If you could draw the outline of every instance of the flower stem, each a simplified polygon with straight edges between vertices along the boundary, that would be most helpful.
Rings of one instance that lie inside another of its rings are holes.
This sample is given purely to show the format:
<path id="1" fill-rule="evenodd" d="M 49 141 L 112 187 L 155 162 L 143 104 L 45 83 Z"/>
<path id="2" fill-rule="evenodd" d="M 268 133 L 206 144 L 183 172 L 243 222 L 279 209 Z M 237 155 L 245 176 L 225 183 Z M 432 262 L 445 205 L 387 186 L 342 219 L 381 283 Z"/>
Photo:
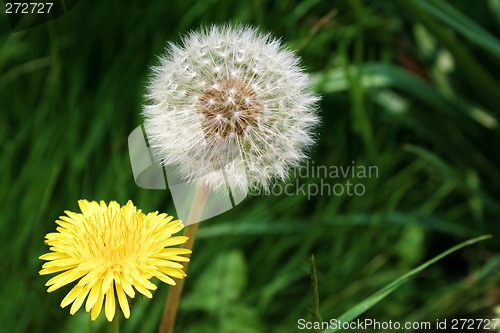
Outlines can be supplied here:
<path id="1" fill-rule="evenodd" d="M 118 313 L 116 313 L 111 323 L 110 324 L 109 329 L 109 333 L 119 333 L 120 331 L 119 325 L 120 317 Z"/>
<path id="2" fill-rule="evenodd" d="M 184 230 L 184 235 L 190 238 L 183 244 L 180 247 L 192 250 L 194 245 L 195 239 L 201 216 L 205 207 L 209 192 L 209 187 L 203 183 L 197 188 L 186 222 L 187 225 Z M 173 333 L 176 318 L 185 279 L 177 280 L 175 286 L 171 286 L 167 297 L 161 323 L 159 329 L 159 333 Z M 189 262 L 182 263 L 184 267 L 183 270 L 187 273 Z"/>

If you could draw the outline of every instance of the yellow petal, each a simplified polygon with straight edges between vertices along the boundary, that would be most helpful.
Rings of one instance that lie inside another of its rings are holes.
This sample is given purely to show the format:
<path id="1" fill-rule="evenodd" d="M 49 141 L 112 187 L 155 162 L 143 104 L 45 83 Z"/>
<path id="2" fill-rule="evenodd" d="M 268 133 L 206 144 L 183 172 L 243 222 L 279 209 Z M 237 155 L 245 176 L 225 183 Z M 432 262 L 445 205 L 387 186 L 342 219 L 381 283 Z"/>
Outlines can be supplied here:
<path id="1" fill-rule="evenodd" d="M 171 276 L 175 278 L 181 279 L 185 277 L 187 275 L 183 271 L 179 269 L 169 268 L 160 268 L 160 271 L 165 274 Z"/>
<path id="2" fill-rule="evenodd" d="M 191 258 L 179 256 L 169 256 L 162 259 L 168 260 L 182 262 L 189 262 Z"/>
<path id="3" fill-rule="evenodd" d="M 50 267 L 46 267 L 44 263 L 44 266 L 42 266 L 42 270 L 39 271 L 40 276 L 41 275 L 45 275 L 59 272 L 71 270 L 68 272 L 73 272 L 73 270 L 75 267 L 75 265 L 61 266 Z"/>
<path id="4" fill-rule="evenodd" d="M 107 203 L 106 205 L 105 201 L 101 200 L 99 203 L 99 205 L 100 209 L 105 210 L 107 207 Z"/>
<path id="5" fill-rule="evenodd" d="M 71 290 L 62 301 L 60 305 L 61 307 L 62 308 L 63 308 L 72 303 L 78 296 L 81 292 L 83 288 L 83 285 L 78 285 L 77 283 Z"/>
<path id="6" fill-rule="evenodd" d="M 164 260 L 158 260 L 153 263 L 159 268 L 170 268 L 183 269 L 184 267 L 182 264 L 170 261 Z"/>
<path id="7" fill-rule="evenodd" d="M 110 323 L 113 319 L 115 314 L 115 302 L 114 289 L 115 288 L 111 287 L 106 294 L 105 309 L 105 313 L 106 317 Z"/>
<path id="8" fill-rule="evenodd" d="M 176 237 L 172 237 L 166 240 L 163 244 L 165 247 L 177 245 L 185 243 L 188 239 L 188 237 L 184 236 L 174 236 Z"/>
<path id="9" fill-rule="evenodd" d="M 78 201 L 78 204 L 82 212 L 85 216 L 90 216 L 94 214 L 95 212 L 99 210 L 99 205 L 94 201 L 90 202 L 84 199 Z"/>
<path id="10" fill-rule="evenodd" d="M 142 283 L 144 286 L 145 287 L 151 290 L 156 290 L 157 288 L 158 287 L 147 279 L 143 278 Z"/>
<path id="11" fill-rule="evenodd" d="M 99 291 L 97 300 L 92 308 L 91 315 L 91 320 L 94 321 L 99 315 L 101 311 L 104 297 L 104 294 L 100 292 Z"/>
<path id="12" fill-rule="evenodd" d="M 77 271 L 73 269 L 73 270 L 68 271 L 60 274 L 52 278 L 44 285 L 49 286 L 50 286 L 47 291 L 51 292 L 60 288 L 61 287 L 74 281 L 86 274 L 86 271 Z"/>
<path id="13" fill-rule="evenodd" d="M 93 309 L 101 294 L 101 288 L 102 280 L 98 280 L 95 285 L 91 288 L 89 295 L 87 299 L 86 306 L 85 308 L 88 313 L 91 309 Z M 102 304 L 102 299 L 101 302 Z"/>
<path id="14" fill-rule="evenodd" d="M 107 271 L 102 284 L 102 291 L 105 295 L 112 286 L 113 280 L 113 272 L 110 270 Z"/>
<path id="15" fill-rule="evenodd" d="M 80 225 L 84 217 L 83 214 L 71 212 L 72 211 L 64 211 L 64 212 L 75 225 Z M 61 216 L 60 219 L 63 219 L 63 216 Z"/>
<path id="16" fill-rule="evenodd" d="M 47 253 L 40 256 L 39 259 L 43 260 L 47 260 L 47 261 L 59 259 L 63 258 L 67 258 L 69 256 L 65 253 L 55 252 L 49 252 L 51 253 Z"/>
<path id="17" fill-rule="evenodd" d="M 162 258 L 178 255 L 185 255 L 190 254 L 193 252 L 191 250 L 183 248 L 166 248 L 157 254 L 155 254 L 155 257 Z"/>
<path id="18" fill-rule="evenodd" d="M 170 285 L 175 286 L 176 284 L 176 282 L 171 278 L 164 274 L 157 274 L 156 277 L 161 281 Z"/>
<path id="19" fill-rule="evenodd" d="M 157 232 L 164 235 L 167 234 L 172 235 L 170 234 L 175 234 L 182 230 L 184 226 L 179 220 L 167 223 L 162 227 L 157 229 Z M 163 223 L 168 222 L 169 219 L 161 221 Z"/>
<path id="20" fill-rule="evenodd" d="M 148 298 L 152 298 L 152 293 L 147 289 L 138 281 L 134 281 L 133 287 L 134 286 L 136 290 Z"/>
<path id="21" fill-rule="evenodd" d="M 135 293 L 133 287 L 132 289 L 132 285 L 129 282 L 124 279 L 123 280 L 121 285 L 126 294 L 131 298 L 133 298 L 135 297 Z"/>
<path id="22" fill-rule="evenodd" d="M 103 280 L 99 277 L 103 275 L 103 268 L 101 267 L 99 268 L 93 269 L 88 272 L 80 281 L 83 284 L 88 284 L 92 286 L 99 280 Z"/>
<path id="23" fill-rule="evenodd" d="M 127 297 L 121 285 L 119 284 L 115 284 L 116 290 L 117 295 L 120 306 L 124 315 L 127 320 L 130 316 L 130 310 L 128 302 Z"/>
<path id="24" fill-rule="evenodd" d="M 55 221 L 58 225 L 66 229 L 72 229 L 74 225 L 73 223 L 66 221 L 61 216 L 61 219 Z"/>
<path id="25" fill-rule="evenodd" d="M 71 266 L 76 267 L 81 261 L 81 259 L 70 257 L 65 257 L 67 258 L 62 258 L 53 260 L 44 264 L 42 268 L 61 267 L 66 267 Z"/>
<path id="26" fill-rule="evenodd" d="M 81 291 L 73 303 L 71 308 L 70 310 L 70 314 L 73 315 L 79 310 L 82 305 L 85 299 L 85 298 L 89 292 L 89 289 L 86 285 Z"/>

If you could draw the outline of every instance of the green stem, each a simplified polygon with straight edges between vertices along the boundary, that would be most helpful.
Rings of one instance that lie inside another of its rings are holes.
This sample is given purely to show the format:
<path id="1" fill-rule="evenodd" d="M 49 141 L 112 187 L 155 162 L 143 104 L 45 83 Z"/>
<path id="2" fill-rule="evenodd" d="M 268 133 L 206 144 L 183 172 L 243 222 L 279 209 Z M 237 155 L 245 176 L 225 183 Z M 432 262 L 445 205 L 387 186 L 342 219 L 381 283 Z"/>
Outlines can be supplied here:
<path id="1" fill-rule="evenodd" d="M 189 238 L 186 242 L 180 246 L 182 248 L 193 249 L 195 239 L 200 220 L 208 197 L 209 191 L 209 187 L 201 183 L 195 194 L 186 222 L 187 226 L 184 230 L 184 235 Z M 182 279 L 177 281 L 175 286 L 171 286 L 167 298 L 159 329 L 159 333 L 173 333 L 177 313 L 181 298 L 185 279 Z M 189 261 L 183 264 L 183 270 L 187 273 Z"/>
<path id="2" fill-rule="evenodd" d="M 109 333 L 119 333 L 120 331 L 120 327 L 119 320 L 120 322 L 120 317 L 119 313 L 115 313 L 115 315 L 111 323 L 110 324 L 109 329 Z"/>
<path id="3" fill-rule="evenodd" d="M 314 255 L 311 254 L 310 258 L 311 282 L 312 303 L 310 311 L 313 322 L 321 322 L 323 321 L 321 317 L 320 311 L 318 286 L 317 273 Z M 319 330 L 314 330 L 315 332 L 319 332 Z"/>

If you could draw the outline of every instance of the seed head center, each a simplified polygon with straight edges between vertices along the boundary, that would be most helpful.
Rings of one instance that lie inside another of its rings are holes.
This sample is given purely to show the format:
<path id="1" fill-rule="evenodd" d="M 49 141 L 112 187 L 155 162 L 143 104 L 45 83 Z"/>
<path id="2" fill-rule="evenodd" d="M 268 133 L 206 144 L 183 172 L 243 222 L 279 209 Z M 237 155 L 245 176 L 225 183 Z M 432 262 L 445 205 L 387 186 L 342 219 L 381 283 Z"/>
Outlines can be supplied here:
<path id="1" fill-rule="evenodd" d="M 217 135 L 224 138 L 232 136 L 242 136 L 245 130 L 255 124 L 259 113 L 259 105 L 255 91 L 243 82 L 235 80 L 220 80 L 204 91 L 199 101 L 199 110 L 203 117 L 203 128 L 208 138 Z"/>

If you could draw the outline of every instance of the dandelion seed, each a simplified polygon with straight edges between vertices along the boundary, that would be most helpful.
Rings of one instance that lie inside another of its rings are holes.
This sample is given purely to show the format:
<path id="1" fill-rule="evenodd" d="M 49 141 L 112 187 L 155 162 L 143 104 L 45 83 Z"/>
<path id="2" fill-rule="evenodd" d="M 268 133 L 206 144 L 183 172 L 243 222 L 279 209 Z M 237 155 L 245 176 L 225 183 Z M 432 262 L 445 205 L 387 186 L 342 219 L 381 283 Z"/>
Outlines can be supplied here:
<path id="1" fill-rule="evenodd" d="M 184 228 L 180 220 L 172 221 L 173 217 L 156 212 L 145 214 L 130 201 L 122 208 L 115 200 L 110 203 L 80 200 L 79 204 L 82 214 L 68 211 L 55 222 L 59 225 L 57 232 L 46 234 L 46 242 L 52 252 L 42 255 L 39 259 L 46 260 L 39 275 L 60 273 L 46 282 L 49 293 L 77 280 L 76 284 L 61 302 L 61 307 L 65 307 L 72 303 L 70 311 L 72 315 L 82 306 L 86 298 L 85 310 L 91 313 L 91 319 L 96 320 L 104 304 L 106 318 L 111 322 L 115 315 L 116 299 L 126 319 L 130 317 L 128 297 L 134 298 L 136 290 L 150 299 L 157 286 L 149 280 L 154 277 L 170 285 L 176 284 L 172 278 L 183 279 L 186 275 L 180 262 L 188 262 L 189 258 L 181 256 L 192 252 L 187 249 L 170 247 L 187 242 L 187 236 L 171 236 Z"/>
<path id="2" fill-rule="evenodd" d="M 182 45 L 169 44 L 166 53 L 155 67 L 148 87 L 147 104 L 144 108 L 145 128 L 151 148 L 158 159 L 165 165 L 178 165 L 178 174 L 193 182 L 203 182 L 213 189 L 219 189 L 225 186 L 227 180 L 234 188 L 243 192 L 260 187 L 269 188 L 272 178 L 284 180 L 289 177 L 290 169 L 299 165 L 306 157 L 306 149 L 314 143 L 314 130 L 319 122 L 316 112 L 318 97 L 310 88 L 310 78 L 302 68 L 298 57 L 288 50 L 277 40 L 250 27 L 213 26 L 205 30 L 191 33 L 183 39 Z M 190 73 L 178 64 L 180 59 L 186 60 Z M 176 82 L 176 87 L 170 86 L 164 82 Z M 185 96 L 179 95 L 178 90 L 185 91 Z M 242 177 L 242 169 L 246 176 Z"/>

